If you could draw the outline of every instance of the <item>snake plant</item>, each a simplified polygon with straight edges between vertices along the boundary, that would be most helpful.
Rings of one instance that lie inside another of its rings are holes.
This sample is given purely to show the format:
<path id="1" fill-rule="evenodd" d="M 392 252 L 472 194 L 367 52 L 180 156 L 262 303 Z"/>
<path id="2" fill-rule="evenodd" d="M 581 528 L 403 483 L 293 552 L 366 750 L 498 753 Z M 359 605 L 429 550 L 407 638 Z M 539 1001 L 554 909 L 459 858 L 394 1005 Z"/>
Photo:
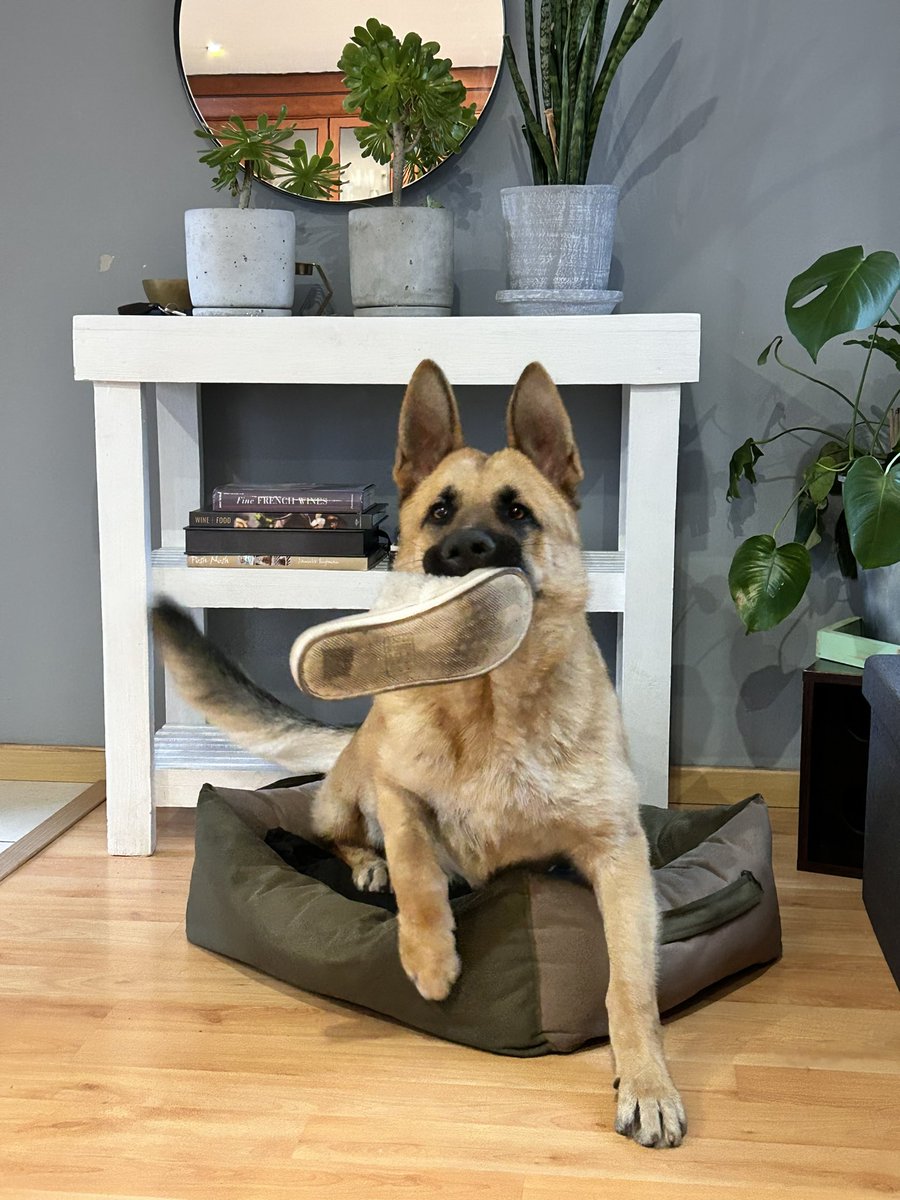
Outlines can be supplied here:
<path id="1" fill-rule="evenodd" d="M 642 34 L 663 0 L 629 0 L 601 59 L 610 0 L 540 0 L 536 25 L 534 0 L 525 0 L 525 27 L 530 93 L 520 72 L 510 38 L 504 36 L 504 52 L 524 118 L 523 131 L 530 153 L 534 184 L 585 184 L 599 123 L 611 84 L 624 58 Z"/>

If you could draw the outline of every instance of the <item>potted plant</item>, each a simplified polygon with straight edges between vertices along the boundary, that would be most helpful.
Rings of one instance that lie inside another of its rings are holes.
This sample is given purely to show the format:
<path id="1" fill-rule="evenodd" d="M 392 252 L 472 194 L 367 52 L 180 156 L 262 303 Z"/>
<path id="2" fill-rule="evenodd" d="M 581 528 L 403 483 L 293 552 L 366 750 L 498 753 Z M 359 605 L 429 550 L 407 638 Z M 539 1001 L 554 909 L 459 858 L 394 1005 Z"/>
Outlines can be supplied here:
<path id="1" fill-rule="evenodd" d="M 325 198 L 339 185 L 342 168 L 332 157 L 333 143 L 327 141 L 321 154 L 308 154 L 304 141 L 288 144 L 296 135 L 295 126 L 285 123 L 287 108 L 283 106 L 275 120 L 260 114 L 255 125 L 248 125 L 237 115 L 217 130 L 197 129 L 194 134 L 213 145 L 199 159 L 216 171 L 212 186 L 220 191 L 227 188 L 238 201 L 238 208 L 195 208 L 185 213 L 187 271 L 194 312 L 208 310 L 290 315 L 294 292 L 296 219 L 293 211 L 249 208 L 253 181 L 278 179 L 279 187 L 298 196 Z"/>
<path id="2" fill-rule="evenodd" d="M 601 114 L 612 82 L 627 53 L 642 34 L 663 0 L 629 0 L 602 56 L 609 0 L 541 0 L 537 28 L 532 0 L 525 0 L 525 27 L 530 92 L 520 71 L 509 36 L 504 37 L 504 54 L 524 116 L 523 132 L 530 156 L 534 185 L 501 189 L 501 202 L 507 237 L 509 290 L 498 294 L 498 300 L 519 304 L 544 301 L 548 311 L 612 311 L 622 294 L 606 292 L 619 196 L 618 186 L 586 183 Z M 538 290 L 548 295 L 514 295 Z"/>
<path id="3" fill-rule="evenodd" d="M 364 156 L 392 167 L 392 206 L 359 208 L 349 214 L 349 246 L 352 301 L 357 316 L 450 315 L 453 289 L 453 215 L 439 206 L 401 208 L 402 187 L 456 152 L 475 122 L 475 104 L 465 106 L 466 87 L 451 75 L 452 61 L 436 57 L 441 47 L 410 32 L 402 40 L 386 25 L 374 18 L 357 27 L 338 61 L 348 93 L 343 102 L 345 111 L 358 115 L 365 123 L 355 131 Z"/>
<path id="4" fill-rule="evenodd" d="M 827 253 L 789 283 L 785 303 L 787 326 L 814 362 L 826 342 L 851 331 L 870 330 L 865 336 L 845 340 L 845 345 L 863 348 L 865 356 L 853 395 L 788 363 L 781 355 L 782 337 L 778 336 L 760 353 L 758 364 L 765 365 L 770 355 L 785 368 L 827 390 L 832 408 L 840 401 L 850 412 L 829 428 L 808 425 L 792 426 L 766 438 L 750 437 L 731 455 L 727 499 L 739 498 L 741 478 L 756 484 L 755 467 L 766 445 L 785 435 L 812 431 L 823 438 L 802 475 L 802 482 L 788 509 L 769 534 L 757 534 L 744 541 L 735 553 L 729 574 L 730 591 L 747 633 L 772 628 L 792 612 L 803 596 L 811 574 L 810 549 L 828 535 L 824 519 L 830 504 L 841 508 L 831 535 L 843 575 L 860 578 L 863 589 L 863 616 L 872 635 L 900 644 L 900 409 L 895 407 L 900 391 L 872 406 L 863 407 L 863 392 L 873 354 L 886 354 L 900 370 L 900 318 L 892 306 L 900 286 L 900 265 L 894 252 L 881 251 L 865 256 L 862 246 Z M 783 523 L 796 507 L 794 539 L 778 546 L 776 539 Z"/>

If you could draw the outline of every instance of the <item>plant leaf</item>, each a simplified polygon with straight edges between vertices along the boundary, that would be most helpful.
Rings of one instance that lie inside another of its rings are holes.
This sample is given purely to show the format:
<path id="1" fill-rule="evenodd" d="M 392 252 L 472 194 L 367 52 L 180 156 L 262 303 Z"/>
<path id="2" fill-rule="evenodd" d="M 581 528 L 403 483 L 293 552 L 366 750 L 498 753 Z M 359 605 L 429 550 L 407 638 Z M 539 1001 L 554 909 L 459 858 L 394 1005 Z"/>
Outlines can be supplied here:
<path id="1" fill-rule="evenodd" d="M 864 456 L 855 461 L 848 472 L 843 487 L 843 498 L 851 548 L 858 563 L 865 568 L 881 567 L 900 561 L 900 462 L 895 461 L 884 471 L 878 460 L 871 456 Z"/>
<path id="2" fill-rule="evenodd" d="M 840 334 L 869 327 L 881 319 L 900 287 L 900 262 L 891 251 L 877 251 L 865 257 L 861 245 L 825 254 L 788 285 L 785 303 L 785 315 L 789 328 L 814 361 L 823 345 Z"/>
<path id="3" fill-rule="evenodd" d="M 873 343 L 875 349 L 883 353 L 892 359 L 896 367 L 900 371 L 900 340 L 892 338 L 886 338 L 880 335 L 875 335 L 874 338 L 860 339 L 851 339 L 844 342 L 845 345 L 859 345 L 867 348 Z"/>
<path id="4" fill-rule="evenodd" d="M 838 468 L 847 461 L 847 449 L 840 443 L 832 441 L 825 444 L 819 452 L 816 459 L 804 472 L 804 480 L 807 486 L 807 493 L 817 506 L 821 504 L 830 493 L 836 480 Z"/>
<path id="5" fill-rule="evenodd" d="M 798 502 L 794 541 L 803 545 L 810 550 L 822 541 L 823 516 L 828 504 L 827 498 L 820 504 L 815 502 L 805 491 L 799 498 Z"/>
<path id="6" fill-rule="evenodd" d="M 760 353 L 757 360 L 757 365 L 762 366 L 766 364 L 771 351 L 779 345 L 784 339 L 779 335 L 772 340 Z"/>
<path id="7" fill-rule="evenodd" d="M 763 454 L 762 450 L 751 436 L 735 450 L 731 457 L 729 465 L 729 486 L 726 493 L 727 500 L 740 499 L 740 493 L 739 482 L 742 476 L 755 485 L 757 481 L 754 468 L 756 463 Z"/>
<path id="8" fill-rule="evenodd" d="M 845 511 L 842 509 L 835 525 L 834 534 L 834 543 L 836 555 L 841 573 L 845 578 L 856 579 L 858 574 L 857 563 L 851 548 Z"/>
<path id="9" fill-rule="evenodd" d="M 774 538 L 768 534 L 752 536 L 744 542 L 735 553 L 728 576 L 729 588 L 738 613 L 748 633 L 769 629 L 776 625 L 793 611 L 804 594 L 810 578 L 811 568 L 809 553 L 803 545 L 793 542 L 777 547 Z"/>

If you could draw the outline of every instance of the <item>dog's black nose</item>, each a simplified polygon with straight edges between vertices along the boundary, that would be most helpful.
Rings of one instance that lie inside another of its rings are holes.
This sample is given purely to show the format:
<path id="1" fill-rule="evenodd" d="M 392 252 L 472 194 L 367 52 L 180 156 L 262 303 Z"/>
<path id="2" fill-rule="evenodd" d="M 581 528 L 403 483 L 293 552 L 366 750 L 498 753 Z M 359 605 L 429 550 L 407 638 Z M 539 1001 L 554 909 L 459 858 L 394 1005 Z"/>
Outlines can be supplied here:
<path id="1" fill-rule="evenodd" d="M 497 565 L 497 543 L 489 532 L 475 528 L 468 528 L 453 532 L 444 539 L 438 548 L 438 556 L 442 573 L 449 575 L 464 575 L 475 569 Z"/>

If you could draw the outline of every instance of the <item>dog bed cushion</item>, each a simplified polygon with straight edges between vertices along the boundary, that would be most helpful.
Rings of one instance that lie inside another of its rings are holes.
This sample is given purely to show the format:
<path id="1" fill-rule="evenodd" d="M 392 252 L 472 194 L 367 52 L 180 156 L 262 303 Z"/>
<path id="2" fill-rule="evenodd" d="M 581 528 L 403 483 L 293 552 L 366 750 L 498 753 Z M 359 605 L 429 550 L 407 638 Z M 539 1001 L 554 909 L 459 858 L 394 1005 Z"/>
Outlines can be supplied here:
<path id="1" fill-rule="evenodd" d="M 605 1005 L 609 971 L 601 918 L 591 890 L 572 871 L 519 868 L 501 873 L 482 889 L 453 897 L 462 974 L 447 1001 L 424 1001 L 402 971 L 397 950 L 397 920 L 391 902 L 355 891 L 346 868 L 314 843 L 309 826 L 310 801 L 316 782 L 251 791 L 204 786 L 198 801 L 195 858 L 187 909 L 187 936 L 192 943 L 237 960 L 305 990 L 360 1005 L 434 1035 L 493 1052 L 523 1057 L 571 1050 L 609 1033 Z M 781 953 L 780 919 L 771 865 L 771 833 L 765 803 L 758 795 L 736 805 L 672 811 L 646 807 L 641 812 L 648 836 L 662 920 L 658 994 L 661 1013 L 739 970 L 771 961 Z M 307 844 L 288 838 L 301 869 L 290 866 L 265 839 L 282 848 L 286 830 Z"/>

